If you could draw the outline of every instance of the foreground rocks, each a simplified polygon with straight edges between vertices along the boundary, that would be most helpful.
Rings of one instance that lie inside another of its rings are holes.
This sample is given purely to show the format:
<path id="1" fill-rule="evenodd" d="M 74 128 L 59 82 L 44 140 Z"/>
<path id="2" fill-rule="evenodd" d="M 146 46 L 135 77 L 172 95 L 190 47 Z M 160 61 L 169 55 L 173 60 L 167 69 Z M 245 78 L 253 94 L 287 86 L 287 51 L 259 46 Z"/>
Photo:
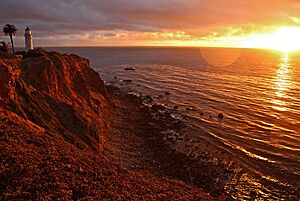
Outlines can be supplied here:
<path id="1" fill-rule="evenodd" d="M 1 110 L 0 125 L 0 148 L 1 152 L 0 159 L 0 200 L 57 200 L 57 199 L 70 200 L 86 199 L 107 200 L 179 200 L 183 199 L 188 200 L 214 200 L 201 190 L 187 185 L 180 181 L 163 178 L 141 172 L 135 172 L 128 170 L 121 166 L 106 159 L 102 154 L 85 150 L 81 150 L 52 133 L 12 113 Z"/>

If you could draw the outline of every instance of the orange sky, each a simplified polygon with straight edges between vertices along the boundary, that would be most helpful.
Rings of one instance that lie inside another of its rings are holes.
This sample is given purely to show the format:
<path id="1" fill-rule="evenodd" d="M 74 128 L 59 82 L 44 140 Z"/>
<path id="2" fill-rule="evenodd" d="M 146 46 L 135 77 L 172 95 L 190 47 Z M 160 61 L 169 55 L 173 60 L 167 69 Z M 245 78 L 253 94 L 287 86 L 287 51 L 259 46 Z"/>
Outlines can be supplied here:
<path id="1" fill-rule="evenodd" d="M 154 45 L 177 46 L 205 46 L 256 47 L 272 34 L 276 34 L 281 27 L 289 27 L 285 34 L 289 36 L 296 35 L 288 32 L 296 31 L 300 25 L 300 0 L 253 0 L 249 1 L 237 0 L 161 0 L 67 0 L 63 1 L 57 0 L 49 1 L 45 0 L 1 0 L 0 9 L 0 24 L 13 23 L 19 28 L 16 40 L 17 46 L 23 46 L 23 31 L 27 25 L 33 29 L 34 41 L 35 46 L 142 46 Z M 268 41 L 269 44 L 285 37 L 279 37 L 271 37 L 273 41 Z M 8 39 L 2 35 L 0 40 Z"/>

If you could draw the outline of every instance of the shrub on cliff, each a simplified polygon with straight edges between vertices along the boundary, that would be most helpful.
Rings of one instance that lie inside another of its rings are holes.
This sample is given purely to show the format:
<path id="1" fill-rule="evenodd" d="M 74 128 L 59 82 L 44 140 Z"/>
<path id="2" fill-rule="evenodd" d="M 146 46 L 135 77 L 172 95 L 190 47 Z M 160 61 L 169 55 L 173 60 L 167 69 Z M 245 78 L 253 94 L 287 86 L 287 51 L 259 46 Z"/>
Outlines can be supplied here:
<path id="1" fill-rule="evenodd" d="M 7 53 L 0 51 L 0 59 L 14 59 L 17 57 L 15 55 Z"/>
<path id="2" fill-rule="evenodd" d="M 43 49 L 39 47 L 37 48 L 32 49 L 34 50 L 30 50 L 24 53 L 23 54 L 23 58 L 37 57 L 41 57 L 46 55 L 46 50 Z"/>
<path id="3" fill-rule="evenodd" d="M 6 41 L 1 41 L 0 44 L 0 52 L 8 53 L 9 51 L 10 46 L 9 43 L 4 42 Z"/>

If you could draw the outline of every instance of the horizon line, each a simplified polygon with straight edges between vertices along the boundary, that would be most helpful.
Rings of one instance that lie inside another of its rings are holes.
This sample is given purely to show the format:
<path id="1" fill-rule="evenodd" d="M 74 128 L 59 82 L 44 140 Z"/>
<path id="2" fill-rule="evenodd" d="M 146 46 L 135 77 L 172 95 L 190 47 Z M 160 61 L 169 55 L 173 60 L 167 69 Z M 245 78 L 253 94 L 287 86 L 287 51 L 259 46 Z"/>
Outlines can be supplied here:
<path id="1" fill-rule="evenodd" d="M 47 46 L 36 46 L 33 48 L 215 48 L 234 49 L 244 49 L 263 50 L 267 50 L 271 51 L 280 52 L 279 50 L 275 50 L 270 48 L 248 47 L 240 47 L 222 46 L 184 46 L 160 45 L 127 45 L 129 46 L 123 45 L 110 45 L 112 46 L 106 45 L 90 45 L 85 46 L 77 45 L 62 45 L 52 46 L 45 45 Z M 16 46 L 16 48 L 20 48 L 21 49 L 26 47 L 20 46 Z"/>

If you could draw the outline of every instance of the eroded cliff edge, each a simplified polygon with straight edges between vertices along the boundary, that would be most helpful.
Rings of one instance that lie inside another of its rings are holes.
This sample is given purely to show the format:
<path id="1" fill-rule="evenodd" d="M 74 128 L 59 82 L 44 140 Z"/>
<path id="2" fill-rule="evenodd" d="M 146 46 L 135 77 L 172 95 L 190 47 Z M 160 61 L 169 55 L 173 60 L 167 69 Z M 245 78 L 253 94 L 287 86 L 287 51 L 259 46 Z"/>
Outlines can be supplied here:
<path id="1" fill-rule="evenodd" d="M 95 71 L 90 68 L 88 60 L 74 55 L 66 55 L 53 52 L 51 53 L 44 52 L 43 56 L 26 58 L 4 59 L 0 59 L 0 71 L 1 105 L 7 109 L 13 112 L 45 129 L 62 137 L 69 142 L 81 148 L 100 149 L 109 126 L 110 112 L 106 89 L 103 82 Z"/>

